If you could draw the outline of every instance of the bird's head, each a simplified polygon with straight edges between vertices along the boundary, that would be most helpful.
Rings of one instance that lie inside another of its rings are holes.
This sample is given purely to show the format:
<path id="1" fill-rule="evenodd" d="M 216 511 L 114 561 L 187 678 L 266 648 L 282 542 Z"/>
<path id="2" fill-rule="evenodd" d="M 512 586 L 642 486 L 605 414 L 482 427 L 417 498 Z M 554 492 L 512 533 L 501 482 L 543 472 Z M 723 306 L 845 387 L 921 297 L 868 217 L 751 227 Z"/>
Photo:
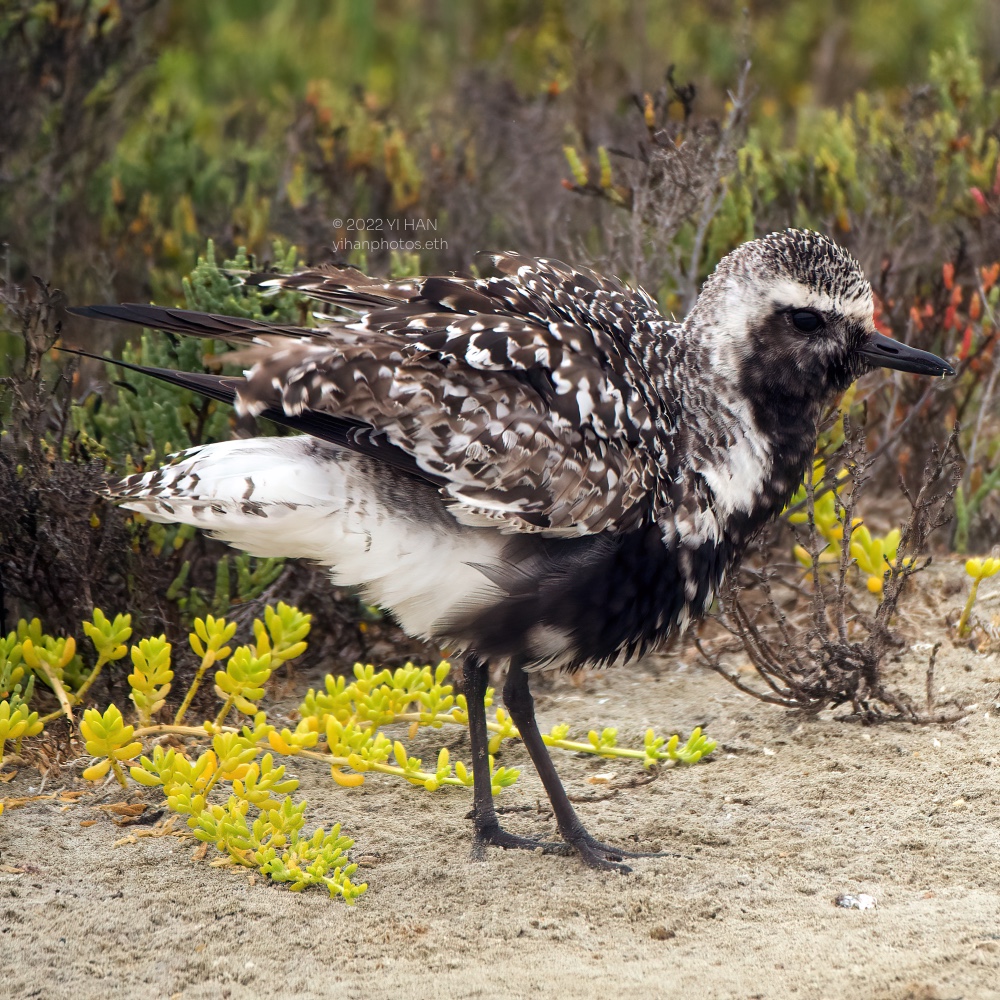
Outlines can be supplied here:
<path id="1" fill-rule="evenodd" d="M 820 402 L 848 387 L 856 378 L 878 366 L 919 374 L 939 376 L 955 374 L 951 366 L 939 358 L 882 335 L 875 328 L 873 291 L 858 262 L 845 250 L 819 233 L 788 229 L 744 244 L 725 257 L 706 283 L 688 321 L 692 335 L 709 351 L 712 368 L 727 380 L 733 379 L 752 396 L 763 394 L 777 400 L 798 399 Z"/>

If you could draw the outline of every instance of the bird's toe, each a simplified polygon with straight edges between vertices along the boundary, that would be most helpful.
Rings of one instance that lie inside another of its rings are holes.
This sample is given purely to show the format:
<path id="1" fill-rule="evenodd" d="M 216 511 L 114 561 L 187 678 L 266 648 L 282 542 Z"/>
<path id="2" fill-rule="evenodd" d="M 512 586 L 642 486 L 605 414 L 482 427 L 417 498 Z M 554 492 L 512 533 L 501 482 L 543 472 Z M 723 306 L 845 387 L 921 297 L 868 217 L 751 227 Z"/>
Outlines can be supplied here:
<path id="1" fill-rule="evenodd" d="M 506 830 L 498 824 L 492 824 L 476 831 L 473 853 L 477 859 L 485 857 L 485 846 L 494 846 L 509 850 L 518 850 L 539 851 L 545 854 L 568 854 L 573 852 L 571 846 L 562 842 L 551 842 L 513 834 Z"/>
<path id="2" fill-rule="evenodd" d="M 599 841 L 589 835 L 582 838 L 582 842 L 593 850 L 603 853 L 613 860 L 619 861 L 625 858 L 635 859 L 640 858 L 683 857 L 679 854 L 670 852 L 650 851 L 631 851 Z"/>
<path id="3" fill-rule="evenodd" d="M 586 866 L 596 870 L 609 871 L 615 871 L 621 874 L 627 874 L 632 871 L 631 867 L 623 863 L 621 853 L 612 849 L 604 850 L 602 845 L 594 846 L 585 842 L 574 845 L 581 859 Z"/>

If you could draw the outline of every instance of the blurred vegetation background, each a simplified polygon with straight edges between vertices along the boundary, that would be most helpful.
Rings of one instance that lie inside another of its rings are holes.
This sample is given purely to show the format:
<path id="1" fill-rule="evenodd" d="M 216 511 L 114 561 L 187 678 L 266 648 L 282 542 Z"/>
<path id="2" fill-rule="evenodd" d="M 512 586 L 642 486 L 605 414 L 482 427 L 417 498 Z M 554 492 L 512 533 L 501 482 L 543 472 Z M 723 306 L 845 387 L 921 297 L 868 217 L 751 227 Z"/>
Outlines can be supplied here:
<path id="1" fill-rule="evenodd" d="M 488 0 L 474 5 L 428 0 L 277 0 L 106 0 L 5 0 L 0 6 L 0 225 L 13 281 L 38 274 L 74 299 L 175 298 L 208 239 L 266 257 L 279 236 L 313 262 L 335 241 L 332 218 L 433 218 L 447 247 L 423 254 L 423 268 L 467 268 L 475 251 L 498 245 L 563 254 L 588 237 L 592 256 L 601 253 L 601 212 L 561 190 L 564 144 L 591 155 L 602 143 L 635 153 L 635 98 L 663 91 L 667 69 L 679 88 L 693 87 L 690 109 L 701 121 L 721 120 L 746 58 L 752 59 L 747 114 L 751 142 L 772 157 L 801 150 L 815 170 L 850 167 L 836 147 L 837 118 L 861 92 L 902 119 L 912 101 L 946 84 L 960 102 L 995 82 L 1000 53 L 1000 10 L 991 0 L 764 0 L 750 5 L 714 0 L 702 4 L 619 0 Z M 932 65 L 950 52 L 972 61 L 944 81 Z M 787 223 L 801 210 L 815 218 L 815 204 L 783 206 Z M 388 267 L 388 252 L 369 264 Z"/>
<path id="2" fill-rule="evenodd" d="M 49 353 L 56 338 L 147 363 L 198 365 L 200 348 L 152 334 L 129 344 L 62 316 L 65 302 L 150 301 L 299 317 L 296 303 L 234 292 L 215 259 L 246 267 L 344 260 L 381 274 L 470 269 L 481 249 L 506 248 L 588 263 L 646 287 L 668 311 L 683 312 L 718 259 L 741 241 L 790 224 L 829 232 L 857 255 L 874 280 L 884 330 L 960 361 L 961 378 L 941 386 L 872 375 L 851 405 L 867 408 L 871 448 L 882 448 L 883 485 L 920 468 L 930 442 L 962 420 L 968 463 L 962 489 L 963 526 L 948 544 L 983 548 L 1000 541 L 994 494 L 1000 478 L 1000 432 L 995 415 L 997 273 L 1000 269 L 1000 10 L 995 0 L 763 0 L 754 3 L 603 0 L 487 0 L 471 5 L 433 0 L 212 0 L 0 0 L 0 233 L 5 255 L 0 310 L 0 503 L 0 633 L 21 615 L 44 614 L 48 629 L 72 628 L 93 606 L 132 611 L 145 629 L 179 628 L 195 614 L 246 606 L 248 617 L 274 595 L 316 612 L 323 585 L 309 569 L 227 556 L 219 545 L 185 530 L 150 528 L 109 507 L 92 492 L 105 475 L 149 466 L 174 449 L 236 432 L 230 415 L 200 401 Z M 385 623 L 346 598 L 316 623 L 340 656 L 366 655 Z M 364 237 L 423 241 L 421 246 L 344 246 Z"/>

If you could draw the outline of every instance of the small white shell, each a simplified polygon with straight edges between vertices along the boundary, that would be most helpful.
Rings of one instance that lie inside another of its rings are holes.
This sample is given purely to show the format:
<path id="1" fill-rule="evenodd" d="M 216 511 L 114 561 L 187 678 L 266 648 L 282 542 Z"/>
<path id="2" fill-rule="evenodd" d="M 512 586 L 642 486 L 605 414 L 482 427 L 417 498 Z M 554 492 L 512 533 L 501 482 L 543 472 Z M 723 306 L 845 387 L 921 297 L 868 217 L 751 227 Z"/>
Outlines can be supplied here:
<path id="1" fill-rule="evenodd" d="M 840 894 L 834 901 L 836 906 L 843 908 L 851 908 L 861 910 L 875 909 L 877 905 L 875 898 L 866 894 L 851 895 L 847 894 Z"/>

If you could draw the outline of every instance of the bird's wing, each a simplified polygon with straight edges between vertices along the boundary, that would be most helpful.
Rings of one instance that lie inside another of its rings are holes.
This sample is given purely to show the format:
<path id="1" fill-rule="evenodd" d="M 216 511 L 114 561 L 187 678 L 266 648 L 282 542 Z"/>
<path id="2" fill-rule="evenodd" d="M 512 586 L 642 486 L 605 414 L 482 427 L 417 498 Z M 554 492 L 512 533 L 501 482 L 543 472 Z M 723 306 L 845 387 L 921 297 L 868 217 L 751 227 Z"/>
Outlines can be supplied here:
<path id="1" fill-rule="evenodd" d="M 381 282 L 347 268 L 326 268 L 289 275 L 251 275 L 249 282 L 297 291 L 352 311 L 354 316 L 322 315 L 318 328 L 265 330 L 258 324 L 229 319 L 217 335 L 211 331 L 220 319 L 170 311 L 171 330 L 252 343 L 237 355 L 249 369 L 235 396 L 237 407 L 258 414 L 279 409 L 289 416 L 320 414 L 365 424 L 411 457 L 426 476 L 441 484 L 454 516 L 466 524 L 490 524 L 505 532 L 537 531 L 558 535 L 586 534 L 638 524 L 648 513 L 658 470 L 652 458 L 657 436 L 658 402 L 653 386 L 632 346 L 633 336 L 654 308 L 646 297 L 617 283 L 550 261 L 535 261 L 507 254 L 495 257 L 501 275 L 482 279 L 433 277 Z M 147 310 L 142 321 L 151 327 L 165 325 Z"/>

